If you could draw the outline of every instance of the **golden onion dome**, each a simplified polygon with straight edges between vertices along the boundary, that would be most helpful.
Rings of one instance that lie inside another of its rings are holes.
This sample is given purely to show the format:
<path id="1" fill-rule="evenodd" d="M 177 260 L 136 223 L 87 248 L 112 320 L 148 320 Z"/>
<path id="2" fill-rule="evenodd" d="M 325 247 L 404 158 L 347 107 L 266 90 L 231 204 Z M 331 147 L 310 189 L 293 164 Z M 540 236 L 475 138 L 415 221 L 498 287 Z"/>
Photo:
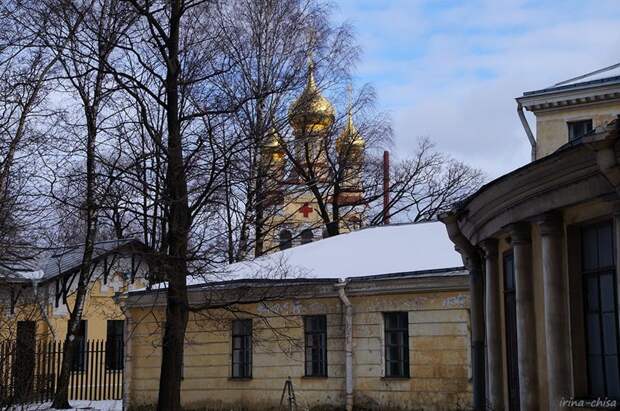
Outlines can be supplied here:
<path id="1" fill-rule="evenodd" d="M 272 127 L 268 132 L 267 138 L 265 144 L 262 145 L 262 153 L 264 157 L 270 161 L 278 161 L 283 159 L 285 154 L 282 145 L 282 141 L 280 136 L 278 132 Z"/>
<path id="2" fill-rule="evenodd" d="M 308 74 L 306 86 L 300 96 L 294 101 L 290 107 L 288 116 L 290 124 L 297 132 L 304 131 L 316 132 L 324 130 L 328 128 L 333 124 L 335 117 L 335 112 L 331 103 L 320 92 L 316 84 L 314 77 L 314 65 L 310 61 L 308 69 Z"/>
<path id="3" fill-rule="evenodd" d="M 360 151 L 364 149 L 365 145 L 365 141 L 354 125 L 351 112 L 349 110 L 346 126 L 336 140 L 336 149 L 338 153 L 348 150 L 355 151 Z"/>

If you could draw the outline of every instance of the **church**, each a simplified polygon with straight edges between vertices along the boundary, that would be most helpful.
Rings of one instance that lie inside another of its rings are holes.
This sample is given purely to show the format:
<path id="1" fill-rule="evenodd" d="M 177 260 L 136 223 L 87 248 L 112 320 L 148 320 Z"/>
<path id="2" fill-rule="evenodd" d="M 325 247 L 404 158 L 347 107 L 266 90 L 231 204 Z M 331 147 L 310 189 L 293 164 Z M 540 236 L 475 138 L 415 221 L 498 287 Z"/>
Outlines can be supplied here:
<path id="1" fill-rule="evenodd" d="M 261 161 L 266 181 L 265 200 L 267 210 L 266 223 L 266 250 L 285 249 L 294 245 L 305 244 L 325 237 L 326 218 L 331 220 L 334 207 L 338 209 L 338 233 L 347 232 L 361 228 L 364 208 L 363 202 L 362 171 L 364 160 L 365 141 L 354 125 L 352 109 L 348 108 L 345 125 L 340 133 L 336 133 L 336 114 L 332 103 L 322 95 L 315 80 L 314 65 L 310 60 L 308 67 L 306 85 L 302 92 L 290 106 L 288 116 L 289 125 L 293 135 L 292 141 L 285 141 L 279 133 L 272 128 L 261 151 Z"/>

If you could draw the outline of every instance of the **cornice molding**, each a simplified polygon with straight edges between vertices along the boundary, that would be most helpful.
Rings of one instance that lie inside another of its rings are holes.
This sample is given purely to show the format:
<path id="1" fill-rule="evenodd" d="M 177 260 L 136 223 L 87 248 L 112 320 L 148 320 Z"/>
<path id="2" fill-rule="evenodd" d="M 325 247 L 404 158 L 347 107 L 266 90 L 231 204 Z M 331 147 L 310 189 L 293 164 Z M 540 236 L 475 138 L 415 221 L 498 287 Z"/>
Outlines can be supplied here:
<path id="1" fill-rule="evenodd" d="M 616 100 L 620 99 L 620 83 L 615 83 L 602 86 L 591 86 L 566 90 L 554 90 L 544 91 L 538 94 L 526 95 L 516 99 L 521 105 L 529 111 L 537 111 L 557 109 L 572 106 L 594 104 Z"/>
<path id="2" fill-rule="evenodd" d="M 594 152 L 584 145 L 580 145 L 563 150 L 526 166 L 489 184 L 470 199 L 462 211 L 459 226 L 460 230 L 474 245 L 485 239 L 506 231 L 506 227 L 511 224 L 523 221 L 536 221 L 537 217 L 550 211 L 615 194 L 615 190 L 601 172 Z"/>
<path id="3" fill-rule="evenodd" d="M 284 291 L 274 291 L 275 287 L 256 287 L 253 294 L 243 295 L 233 295 L 236 290 L 219 290 L 194 288 L 189 290 L 188 297 L 191 306 L 205 306 L 205 310 L 209 308 L 207 303 L 211 303 L 215 308 L 227 304 L 233 305 L 294 300 L 303 300 L 321 298 L 338 298 L 337 283 L 332 284 L 308 285 L 293 287 L 284 287 Z M 358 297 L 391 294 L 404 294 L 455 291 L 467 291 L 469 287 L 469 276 L 466 270 L 455 273 L 441 275 L 366 281 L 353 284 L 349 283 L 346 287 L 347 295 Z M 141 308 L 162 307 L 166 305 L 165 289 L 143 293 L 130 293 L 124 297 L 124 303 L 127 308 Z"/>

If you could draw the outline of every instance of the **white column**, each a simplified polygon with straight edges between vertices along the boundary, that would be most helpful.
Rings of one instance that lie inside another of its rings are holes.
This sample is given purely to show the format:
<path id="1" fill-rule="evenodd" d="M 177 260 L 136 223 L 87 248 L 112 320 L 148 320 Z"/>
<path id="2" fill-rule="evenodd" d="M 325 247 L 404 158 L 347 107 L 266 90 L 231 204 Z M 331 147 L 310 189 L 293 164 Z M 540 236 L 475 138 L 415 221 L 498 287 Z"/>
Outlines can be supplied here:
<path id="1" fill-rule="evenodd" d="M 485 409 L 485 374 L 484 343 L 485 326 L 484 323 L 484 295 L 482 265 L 479 255 L 475 254 L 468 258 L 467 264 L 470 275 L 470 288 L 471 336 L 472 374 L 473 396 L 473 401 L 474 409 Z"/>
<path id="2" fill-rule="evenodd" d="M 560 400 L 570 398 L 571 388 L 571 374 L 570 363 L 571 359 L 569 325 L 568 288 L 567 283 L 568 279 L 563 269 L 562 254 L 563 225 L 561 215 L 552 213 L 543 216 L 539 222 L 542 244 L 542 256 L 544 295 L 545 333 L 546 344 L 549 403 L 549 410 L 553 411 L 568 409 L 560 406 Z"/>
<path id="3" fill-rule="evenodd" d="M 502 349 L 501 326 L 500 310 L 501 304 L 499 283 L 498 256 L 498 241 L 495 239 L 486 239 L 481 244 L 485 254 L 485 298 L 487 361 L 487 378 L 488 380 L 487 407 L 492 410 L 500 410 L 504 408 L 503 387 Z"/>
<path id="4" fill-rule="evenodd" d="M 538 386 L 537 354 L 536 345 L 536 324 L 534 302 L 534 287 L 532 263 L 530 223 L 517 223 L 510 227 L 513 250 L 515 275 L 518 352 L 519 382 L 521 411 L 531 411 L 540 409 Z"/>

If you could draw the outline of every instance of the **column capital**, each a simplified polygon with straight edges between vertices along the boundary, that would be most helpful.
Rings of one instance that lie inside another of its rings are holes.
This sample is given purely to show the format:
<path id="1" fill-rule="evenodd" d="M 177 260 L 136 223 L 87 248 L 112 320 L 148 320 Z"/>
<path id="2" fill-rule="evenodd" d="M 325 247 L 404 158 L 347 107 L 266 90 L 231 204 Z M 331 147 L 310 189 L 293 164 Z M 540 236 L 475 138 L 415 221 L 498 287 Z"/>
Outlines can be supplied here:
<path id="1" fill-rule="evenodd" d="M 555 235 L 561 235 L 563 228 L 563 219 L 561 213 L 556 211 L 552 211 L 539 216 L 536 221 L 540 228 L 541 234 L 542 236 Z"/>
<path id="2" fill-rule="evenodd" d="M 499 241 L 497 239 L 493 238 L 488 238 L 484 240 L 482 240 L 479 244 L 480 246 L 484 252 L 484 256 L 487 258 L 497 257 L 498 253 L 498 245 Z"/>
<path id="3" fill-rule="evenodd" d="M 530 223 L 526 222 L 519 222 L 508 225 L 507 228 L 510 234 L 511 240 L 511 245 L 527 244 L 531 243 L 531 227 Z"/>

